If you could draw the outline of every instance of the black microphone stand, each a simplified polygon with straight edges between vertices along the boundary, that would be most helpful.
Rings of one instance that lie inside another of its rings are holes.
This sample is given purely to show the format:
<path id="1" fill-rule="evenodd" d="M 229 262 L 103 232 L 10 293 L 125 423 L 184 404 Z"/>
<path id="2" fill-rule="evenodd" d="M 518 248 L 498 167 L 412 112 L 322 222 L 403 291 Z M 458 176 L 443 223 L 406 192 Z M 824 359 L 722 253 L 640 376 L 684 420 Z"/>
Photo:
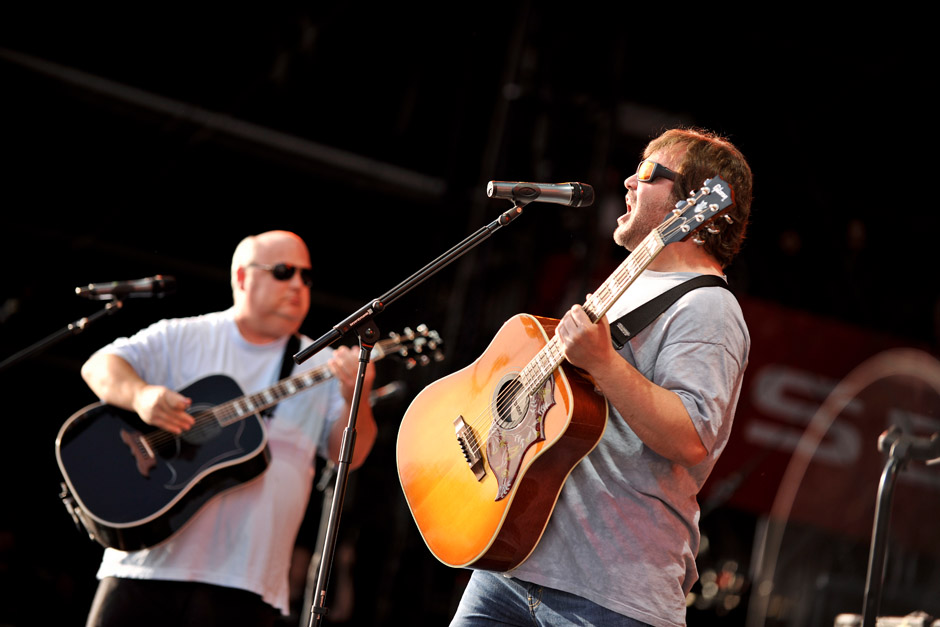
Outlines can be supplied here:
<path id="1" fill-rule="evenodd" d="M 883 581 L 885 573 L 885 559 L 887 548 L 887 535 L 891 511 L 890 509 L 898 473 L 906 467 L 911 460 L 920 460 L 931 466 L 940 463 L 940 433 L 934 433 L 930 438 L 918 437 L 904 433 L 894 424 L 879 437 L 878 445 L 879 451 L 887 455 L 878 490 L 863 607 L 861 627 L 875 627 L 879 613 Z"/>
<path id="2" fill-rule="evenodd" d="M 335 467 L 336 479 L 314 596 L 314 602 L 311 608 L 310 625 L 319 625 L 328 610 L 325 606 L 327 587 L 338 535 L 338 527 L 347 484 L 349 468 L 355 444 L 355 426 L 366 368 L 370 360 L 371 350 L 380 335 L 373 318 L 393 302 L 489 237 L 498 229 L 508 224 L 522 213 L 522 207 L 527 203 L 514 200 L 512 208 L 446 252 L 378 299 L 374 299 L 340 322 L 309 346 L 293 356 L 298 365 L 351 331 L 355 332 L 359 340 L 360 350 L 358 371 L 348 423 L 343 436 L 338 462 Z"/>
<path id="3" fill-rule="evenodd" d="M 81 318 L 69 324 L 65 327 L 34 344 L 18 352 L 0 363 L 0 372 L 32 355 L 40 352 L 66 338 L 81 333 L 93 322 L 102 317 L 113 314 L 120 310 L 123 305 L 123 300 L 119 298 L 109 301 L 103 309 L 90 316 Z"/>

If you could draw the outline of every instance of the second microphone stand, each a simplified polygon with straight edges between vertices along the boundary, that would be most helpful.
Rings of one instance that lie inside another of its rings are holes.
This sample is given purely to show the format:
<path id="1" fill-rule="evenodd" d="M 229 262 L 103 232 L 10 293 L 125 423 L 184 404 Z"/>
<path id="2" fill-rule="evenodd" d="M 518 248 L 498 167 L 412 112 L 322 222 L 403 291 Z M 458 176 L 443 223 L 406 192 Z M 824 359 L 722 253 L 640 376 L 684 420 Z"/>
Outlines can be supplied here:
<path id="1" fill-rule="evenodd" d="M 0 372 L 36 354 L 69 337 L 77 335 L 82 332 L 92 323 L 105 316 L 111 315 L 121 310 L 124 301 L 119 298 L 108 302 L 104 308 L 93 314 L 76 320 L 65 327 L 50 335 L 29 347 L 22 350 L 11 356 L 0 363 Z"/>

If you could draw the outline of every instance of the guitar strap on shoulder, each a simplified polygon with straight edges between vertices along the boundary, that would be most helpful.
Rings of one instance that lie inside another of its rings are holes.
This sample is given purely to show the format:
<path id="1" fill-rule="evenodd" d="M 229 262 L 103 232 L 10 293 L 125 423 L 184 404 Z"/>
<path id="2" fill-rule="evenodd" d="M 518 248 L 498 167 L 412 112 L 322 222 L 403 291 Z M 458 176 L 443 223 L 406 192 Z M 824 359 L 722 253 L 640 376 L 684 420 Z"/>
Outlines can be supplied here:
<path id="1" fill-rule="evenodd" d="M 283 357 L 282 367 L 279 376 L 278 381 L 284 379 L 291 374 L 295 364 L 294 363 L 293 357 L 298 351 L 300 343 L 300 336 L 297 334 L 292 334 L 285 347 L 285 351 Z"/>
<path id="2" fill-rule="evenodd" d="M 670 289 L 633 310 L 611 323 L 610 327 L 613 345 L 619 351 L 624 347 L 627 341 L 634 337 L 684 294 L 699 287 L 714 286 L 730 289 L 725 280 L 715 275 L 700 275 L 684 282 Z"/>
<path id="3" fill-rule="evenodd" d="M 294 366 L 293 356 L 297 353 L 300 343 L 300 336 L 294 333 L 288 340 L 285 346 L 281 369 L 278 378 L 278 382 L 288 377 L 292 371 Z M 277 405 L 274 405 L 261 412 L 262 417 L 268 418 L 272 416 Z"/>

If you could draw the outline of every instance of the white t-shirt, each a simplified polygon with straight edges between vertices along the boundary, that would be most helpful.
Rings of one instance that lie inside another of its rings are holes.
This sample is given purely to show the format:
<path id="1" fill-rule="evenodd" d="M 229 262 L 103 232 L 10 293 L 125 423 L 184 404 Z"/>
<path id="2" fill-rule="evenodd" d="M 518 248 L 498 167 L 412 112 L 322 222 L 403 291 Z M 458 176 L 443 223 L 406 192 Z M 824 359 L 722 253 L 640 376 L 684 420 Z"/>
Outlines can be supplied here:
<path id="1" fill-rule="evenodd" d="M 271 460 L 266 470 L 258 477 L 211 500 L 171 538 L 150 549 L 128 552 L 106 548 L 97 576 L 202 582 L 252 591 L 286 615 L 289 610 L 288 573 L 293 546 L 306 509 L 314 475 L 314 456 L 320 448 L 325 453 L 330 426 L 342 416 L 344 404 L 336 379 L 330 379 L 278 403 L 273 417 L 265 422 Z M 179 390 L 208 375 L 223 374 L 235 380 L 244 394 L 255 393 L 278 382 L 287 338 L 265 345 L 251 344 L 243 339 L 235 325 L 232 308 L 225 311 L 195 317 L 160 321 L 129 338 L 120 338 L 100 351 L 124 357 L 146 382 Z M 324 364 L 332 353 L 328 347 L 293 369 L 295 373 Z M 301 346 L 309 345 L 310 339 L 304 337 Z"/>

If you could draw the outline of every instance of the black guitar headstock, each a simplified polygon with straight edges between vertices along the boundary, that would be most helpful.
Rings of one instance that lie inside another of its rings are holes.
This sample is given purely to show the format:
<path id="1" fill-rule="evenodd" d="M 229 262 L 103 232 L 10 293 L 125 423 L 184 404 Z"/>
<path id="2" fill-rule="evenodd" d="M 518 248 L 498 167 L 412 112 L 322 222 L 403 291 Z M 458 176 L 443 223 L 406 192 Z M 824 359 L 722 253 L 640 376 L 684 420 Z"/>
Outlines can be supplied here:
<path id="1" fill-rule="evenodd" d="M 387 339 L 379 341 L 374 349 L 377 354 L 376 359 L 389 356 L 394 354 L 404 359 L 404 363 L 407 369 L 411 369 L 419 365 L 425 366 L 434 361 L 439 362 L 443 360 L 444 356 L 441 348 L 443 343 L 437 331 L 428 329 L 426 325 L 420 324 L 415 331 L 406 326 L 400 334 L 392 332 Z"/>

